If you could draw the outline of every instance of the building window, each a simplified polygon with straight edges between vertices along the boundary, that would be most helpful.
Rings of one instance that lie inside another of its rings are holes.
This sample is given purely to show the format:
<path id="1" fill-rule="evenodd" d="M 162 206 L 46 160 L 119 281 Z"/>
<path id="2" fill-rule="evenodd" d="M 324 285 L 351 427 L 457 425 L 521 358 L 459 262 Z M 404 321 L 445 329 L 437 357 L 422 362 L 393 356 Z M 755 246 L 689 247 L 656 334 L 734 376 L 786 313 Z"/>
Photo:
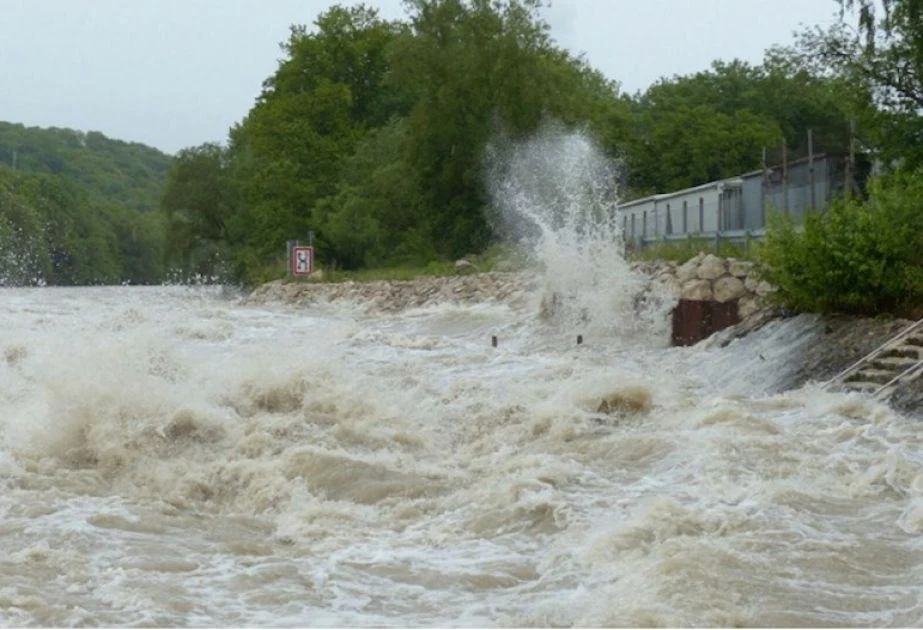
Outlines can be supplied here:
<path id="1" fill-rule="evenodd" d="M 635 222 L 636 216 L 633 212 L 631 215 L 631 233 L 632 237 L 636 237 L 636 227 Z"/>
<path id="2" fill-rule="evenodd" d="M 699 199 L 699 231 L 700 233 L 704 231 L 704 200 L 701 196 Z"/>
<path id="3" fill-rule="evenodd" d="M 645 237 L 647 236 L 647 216 L 648 212 L 644 210 L 642 218 L 642 236 Z"/>
<path id="4" fill-rule="evenodd" d="M 665 228 L 667 236 L 673 233 L 672 225 L 672 221 L 670 204 L 668 203 L 666 206 L 666 226 Z"/>
<path id="5" fill-rule="evenodd" d="M 682 229 L 683 234 L 688 233 L 688 204 L 686 200 L 683 200 Z"/>

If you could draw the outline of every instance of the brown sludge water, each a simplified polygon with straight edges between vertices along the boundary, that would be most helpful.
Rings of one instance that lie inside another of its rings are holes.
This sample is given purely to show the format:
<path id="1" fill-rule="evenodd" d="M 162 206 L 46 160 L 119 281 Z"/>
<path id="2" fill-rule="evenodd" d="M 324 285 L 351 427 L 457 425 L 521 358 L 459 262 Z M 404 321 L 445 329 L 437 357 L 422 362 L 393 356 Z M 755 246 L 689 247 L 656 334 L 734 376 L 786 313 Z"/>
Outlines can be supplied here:
<path id="1" fill-rule="evenodd" d="M 797 336 L 798 320 L 780 323 L 771 339 L 754 336 L 747 351 L 663 348 L 664 330 L 588 332 L 579 347 L 572 331 L 536 319 L 538 295 L 468 306 L 435 304 L 393 315 L 348 302 L 304 308 L 243 306 L 210 288 L 5 289 L 0 294 L 0 621 L 4 626 L 271 625 L 773 625 L 914 626 L 923 621 L 923 498 L 921 432 L 914 422 L 862 396 L 824 393 L 814 388 L 772 394 L 772 368 L 784 362 L 786 335 Z M 765 373 L 746 361 L 756 348 L 771 359 Z"/>

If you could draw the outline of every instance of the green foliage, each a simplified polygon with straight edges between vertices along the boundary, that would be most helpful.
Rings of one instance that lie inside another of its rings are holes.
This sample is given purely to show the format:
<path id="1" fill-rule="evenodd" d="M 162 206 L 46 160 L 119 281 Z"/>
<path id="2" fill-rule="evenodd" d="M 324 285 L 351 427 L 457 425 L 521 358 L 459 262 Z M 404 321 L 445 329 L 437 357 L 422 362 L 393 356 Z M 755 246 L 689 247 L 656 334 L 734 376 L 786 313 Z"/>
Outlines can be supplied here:
<path id="1" fill-rule="evenodd" d="M 629 146 L 629 184 L 638 193 L 666 192 L 736 175 L 761 168 L 762 148 L 776 149 L 785 140 L 791 157 L 807 154 L 807 128 L 814 131 L 815 150 L 845 152 L 850 117 L 859 104 L 868 102 L 868 94 L 850 88 L 841 81 L 824 76 L 823 71 L 811 68 L 804 58 L 787 49 L 771 49 L 762 65 L 756 67 L 740 61 L 728 63 L 715 62 L 710 70 L 689 76 L 662 80 L 633 99 L 637 134 Z"/>
<path id="2" fill-rule="evenodd" d="M 762 65 L 716 61 L 708 71 L 661 81 L 633 98 L 619 94 L 618 85 L 555 44 L 540 14 L 540 0 L 406 0 L 407 20 L 390 23 L 366 6 L 334 6 L 318 16 L 313 28 L 294 26 L 282 46 L 283 57 L 250 112 L 230 132 L 227 146 L 205 145 L 182 151 L 170 172 L 163 202 L 168 263 L 189 275 L 230 275 L 249 284 L 286 274 L 285 242 L 315 232 L 318 259 L 326 268 L 349 272 L 367 268 L 414 269 L 482 252 L 499 240 L 488 221 L 490 200 L 486 186 L 486 147 L 493 138 L 521 139 L 550 119 L 588 131 L 610 156 L 624 165 L 627 196 L 674 190 L 759 169 L 764 147 L 777 148 L 784 142 L 791 158 L 807 153 L 806 129 L 812 129 L 816 151 L 844 152 L 850 121 L 857 117 L 883 126 L 871 82 L 835 70 L 799 47 L 770 49 Z M 684 244 L 662 256 L 686 256 Z M 887 0 L 891 8 L 912 0 Z"/>
<path id="3" fill-rule="evenodd" d="M 866 202 L 851 198 L 837 201 L 825 213 L 808 216 L 802 229 L 781 213 L 772 217 L 768 234 L 760 255 L 764 277 L 778 288 L 777 298 L 793 309 L 801 311 L 875 314 L 882 312 L 906 311 L 923 305 L 923 213 L 919 204 L 923 196 L 923 171 L 896 173 L 873 181 L 870 186 L 870 199 Z"/>
<path id="4" fill-rule="evenodd" d="M 646 261 L 667 260 L 682 263 L 696 256 L 701 252 L 713 253 L 727 258 L 747 259 L 754 259 L 759 246 L 756 242 L 752 242 L 749 247 L 745 244 L 734 242 L 722 242 L 718 251 L 714 238 L 694 238 L 670 241 L 648 245 L 641 249 L 628 250 L 630 259 Z"/>
<path id="5" fill-rule="evenodd" d="M 208 144 L 181 152 L 170 172 L 163 207 L 166 213 L 170 264 L 190 274 L 208 273 L 215 256 L 228 265 L 236 278 L 251 284 L 284 272 L 284 243 L 314 230 L 319 259 L 329 267 L 344 269 L 424 265 L 431 260 L 449 260 L 485 249 L 495 239 L 486 220 L 485 146 L 498 131 L 513 138 L 532 132 L 547 116 L 588 127 L 608 141 L 613 156 L 619 152 L 618 142 L 628 135 L 629 104 L 617 96 L 616 86 L 579 59 L 554 46 L 534 0 L 415 0 L 408 2 L 409 20 L 387 23 L 368 7 L 333 7 L 316 18 L 315 28 L 293 27 L 283 47 L 284 57 L 246 118 L 231 130 L 227 149 Z"/>
<path id="6" fill-rule="evenodd" d="M 857 122 L 858 140 L 876 154 L 883 164 L 912 169 L 923 166 L 923 146 L 918 140 L 923 131 L 923 119 L 919 114 L 923 105 L 923 2 L 919 0 L 839 0 L 843 20 L 826 28 L 813 27 L 800 34 L 797 44 L 790 52 L 803 65 L 846 87 L 840 94 L 848 101 L 853 100 L 851 116 Z M 855 97 L 858 93 L 865 97 L 856 104 Z M 857 28 L 846 22 L 854 20 Z"/>
<path id="7" fill-rule="evenodd" d="M 82 187 L 59 176 L 49 174 L 16 172 L 0 166 L 0 284 L 13 285 L 55 284 L 63 285 L 105 284 L 122 282 L 141 283 L 159 282 L 163 274 L 163 241 L 162 219 L 160 213 L 144 213 L 94 199 Z"/>
<path id="8" fill-rule="evenodd" d="M 163 191 L 170 158 L 153 148 L 109 139 L 97 132 L 84 133 L 66 129 L 41 129 L 0 122 L 0 283 L 17 285 L 54 284 L 155 283 L 163 278 L 164 241 L 163 216 L 156 209 Z"/>
<path id="9" fill-rule="evenodd" d="M 228 221 L 232 218 L 237 200 L 230 174 L 227 150 L 215 144 L 207 144 L 182 150 L 177 156 L 168 174 L 166 190 L 161 203 L 164 214 L 162 230 L 166 235 L 165 256 L 169 267 L 182 278 L 221 278 L 226 277 Z"/>
<path id="10" fill-rule="evenodd" d="M 147 212 L 158 208 L 171 158 L 154 148 L 138 143 L 129 143 L 108 138 L 99 132 L 84 132 L 58 128 L 43 129 L 0 121 L 0 164 L 19 171 L 52 174 L 81 187 L 93 201 L 112 202 L 126 208 Z"/>

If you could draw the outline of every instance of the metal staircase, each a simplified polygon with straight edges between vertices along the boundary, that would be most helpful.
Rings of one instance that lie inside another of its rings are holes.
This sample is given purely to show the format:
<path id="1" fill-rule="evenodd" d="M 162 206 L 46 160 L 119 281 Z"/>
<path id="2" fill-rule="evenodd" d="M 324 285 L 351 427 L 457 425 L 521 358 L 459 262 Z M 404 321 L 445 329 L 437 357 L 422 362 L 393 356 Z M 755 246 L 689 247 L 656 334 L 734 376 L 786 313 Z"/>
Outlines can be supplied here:
<path id="1" fill-rule="evenodd" d="M 900 332 L 882 345 L 829 380 L 822 386 L 826 389 L 839 388 L 867 393 L 876 398 L 884 400 L 890 397 L 898 386 L 917 378 L 923 373 L 923 318 Z"/>

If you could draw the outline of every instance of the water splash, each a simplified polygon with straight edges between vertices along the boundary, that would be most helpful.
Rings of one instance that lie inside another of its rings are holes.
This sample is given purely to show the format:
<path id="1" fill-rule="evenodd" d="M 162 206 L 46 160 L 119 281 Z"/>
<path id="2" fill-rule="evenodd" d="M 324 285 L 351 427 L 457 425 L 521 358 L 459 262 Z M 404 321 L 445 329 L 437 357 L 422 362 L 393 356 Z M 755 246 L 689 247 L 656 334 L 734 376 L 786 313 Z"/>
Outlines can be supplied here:
<path id="1" fill-rule="evenodd" d="M 646 283 L 643 277 L 633 271 L 625 256 L 621 231 L 614 218 L 618 200 L 618 168 L 585 133 L 569 130 L 558 124 L 547 124 L 531 137 L 518 143 L 501 138 L 488 148 L 489 186 L 495 209 L 497 227 L 533 256 L 546 275 L 541 312 L 548 320 L 566 328 L 622 336 L 644 330 L 663 336 L 666 307 L 661 299 L 639 305 L 638 298 Z"/>

